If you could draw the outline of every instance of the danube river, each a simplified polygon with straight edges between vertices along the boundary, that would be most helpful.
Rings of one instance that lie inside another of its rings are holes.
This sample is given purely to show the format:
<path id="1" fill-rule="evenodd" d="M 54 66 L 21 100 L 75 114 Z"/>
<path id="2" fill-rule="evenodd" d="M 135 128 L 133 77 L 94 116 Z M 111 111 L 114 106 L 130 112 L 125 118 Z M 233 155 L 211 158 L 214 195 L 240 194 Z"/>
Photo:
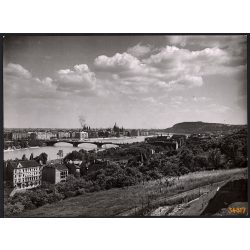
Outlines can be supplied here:
<path id="1" fill-rule="evenodd" d="M 97 146 L 93 144 L 89 143 L 85 143 L 81 144 L 80 143 L 78 147 L 72 147 L 74 146 L 68 143 L 58 142 L 60 143 L 57 143 L 53 146 L 39 147 L 34 148 L 20 149 L 9 151 L 5 150 L 4 153 L 4 160 L 17 159 L 15 158 L 21 159 L 24 154 L 25 154 L 27 158 L 29 158 L 32 152 L 34 156 L 35 157 L 44 152 L 48 155 L 48 160 L 58 159 L 57 158 L 57 154 L 59 150 L 63 150 L 63 156 L 75 150 L 79 151 L 81 149 L 88 150 L 92 150 L 97 148 Z M 138 136 L 140 137 L 126 138 L 115 138 L 99 139 L 101 138 L 95 139 L 97 138 L 88 140 L 90 141 L 99 141 L 103 142 L 120 143 L 127 143 L 140 142 L 144 141 L 145 137 L 146 136 Z M 117 147 L 116 145 L 112 144 L 105 144 L 104 146 L 103 144 L 103 149 L 113 147 Z"/>

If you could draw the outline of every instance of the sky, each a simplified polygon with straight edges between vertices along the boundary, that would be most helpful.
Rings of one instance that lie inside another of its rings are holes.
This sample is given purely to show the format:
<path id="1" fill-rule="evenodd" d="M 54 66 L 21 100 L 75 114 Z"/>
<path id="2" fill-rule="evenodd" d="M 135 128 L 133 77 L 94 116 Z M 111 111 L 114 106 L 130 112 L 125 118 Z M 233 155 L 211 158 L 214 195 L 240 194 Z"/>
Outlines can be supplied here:
<path id="1" fill-rule="evenodd" d="M 84 117 L 87 125 L 96 128 L 112 127 L 115 123 L 126 128 L 168 128 L 179 122 L 192 121 L 197 121 L 233 124 L 247 124 L 247 66 L 246 57 L 247 51 L 246 36 L 237 35 L 231 36 L 186 36 L 182 35 L 176 36 L 124 36 L 16 36 L 10 35 L 4 38 L 4 128 L 80 128 L 79 118 Z"/>

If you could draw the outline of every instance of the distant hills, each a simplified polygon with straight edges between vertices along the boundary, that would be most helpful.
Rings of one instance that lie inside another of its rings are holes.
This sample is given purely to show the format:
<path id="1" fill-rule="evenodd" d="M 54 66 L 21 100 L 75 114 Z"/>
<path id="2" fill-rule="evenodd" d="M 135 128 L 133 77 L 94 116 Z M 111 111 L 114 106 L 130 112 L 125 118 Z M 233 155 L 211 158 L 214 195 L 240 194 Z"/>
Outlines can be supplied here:
<path id="1" fill-rule="evenodd" d="M 213 132 L 211 133 L 220 132 L 229 132 L 234 130 L 239 129 L 247 128 L 247 125 L 234 125 L 215 123 L 208 123 L 199 121 L 197 122 L 186 122 L 178 123 L 171 127 L 166 129 L 165 130 L 166 133 L 185 133 L 189 134 L 196 133 L 208 133 Z"/>

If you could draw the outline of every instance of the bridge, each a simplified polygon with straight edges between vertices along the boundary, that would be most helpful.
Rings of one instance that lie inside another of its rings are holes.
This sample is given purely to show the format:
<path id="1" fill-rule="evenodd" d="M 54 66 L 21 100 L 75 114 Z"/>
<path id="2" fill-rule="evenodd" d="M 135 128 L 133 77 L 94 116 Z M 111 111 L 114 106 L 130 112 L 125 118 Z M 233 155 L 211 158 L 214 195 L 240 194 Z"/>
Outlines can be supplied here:
<path id="1" fill-rule="evenodd" d="M 88 144 L 92 144 L 96 145 L 98 149 L 101 149 L 103 145 L 109 144 L 118 145 L 116 146 L 121 146 L 125 144 L 126 143 L 120 143 L 108 142 L 96 141 L 80 140 L 64 139 L 59 139 L 55 140 L 47 140 L 43 142 L 48 146 L 54 146 L 54 144 L 61 142 L 63 142 L 68 143 L 73 145 L 73 147 L 78 147 L 79 144 L 88 143 Z"/>

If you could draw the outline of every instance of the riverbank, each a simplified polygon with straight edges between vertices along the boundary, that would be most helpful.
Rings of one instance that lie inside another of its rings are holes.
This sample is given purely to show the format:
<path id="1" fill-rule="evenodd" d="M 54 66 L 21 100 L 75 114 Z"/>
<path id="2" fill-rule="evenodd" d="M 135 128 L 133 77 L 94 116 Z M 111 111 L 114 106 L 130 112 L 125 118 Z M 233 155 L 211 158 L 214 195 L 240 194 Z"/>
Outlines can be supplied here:
<path id="1" fill-rule="evenodd" d="M 34 147 L 21 148 L 9 149 L 3 151 L 6 152 L 12 152 L 16 150 L 22 150 L 29 149 L 42 148 L 38 146 L 32 146 Z"/>
<path id="2" fill-rule="evenodd" d="M 28 158 L 32 153 L 34 155 L 32 156 L 37 156 L 44 152 L 48 155 L 48 160 L 52 160 L 57 159 L 58 155 L 57 154 L 59 150 L 62 150 L 64 156 L 74 150 L 78 151 L 82 149 L 87 150 L 85 151 L 96 150 L 97 148 L 98 147 L 90 142 L 94 141 L 116 143 L 127 143 L 129 144 L 137 142 L 141 142 L 145 140 L 145 136 L 140 136 L 138 137 L 118 137 L 110 138 L 112 137 L 106 138 L 94 138 L 88 139 L 89 143 L 84 142 L 77 147 L 73 147 L 73 145 L 69 143 L 63 142 L 59 142 L 57 143 L 53 146 L 47 146 L 35 147 L 23 148 L 12 150 L 4 150 L 4 160 L 15 160 L 16 158 L 21 159 L 24 153 Z M 104 145 L 103 150 L 107 148 L 113 147 L 117 147 L 117 145 L 107 144 L 109 145 Z"/>

